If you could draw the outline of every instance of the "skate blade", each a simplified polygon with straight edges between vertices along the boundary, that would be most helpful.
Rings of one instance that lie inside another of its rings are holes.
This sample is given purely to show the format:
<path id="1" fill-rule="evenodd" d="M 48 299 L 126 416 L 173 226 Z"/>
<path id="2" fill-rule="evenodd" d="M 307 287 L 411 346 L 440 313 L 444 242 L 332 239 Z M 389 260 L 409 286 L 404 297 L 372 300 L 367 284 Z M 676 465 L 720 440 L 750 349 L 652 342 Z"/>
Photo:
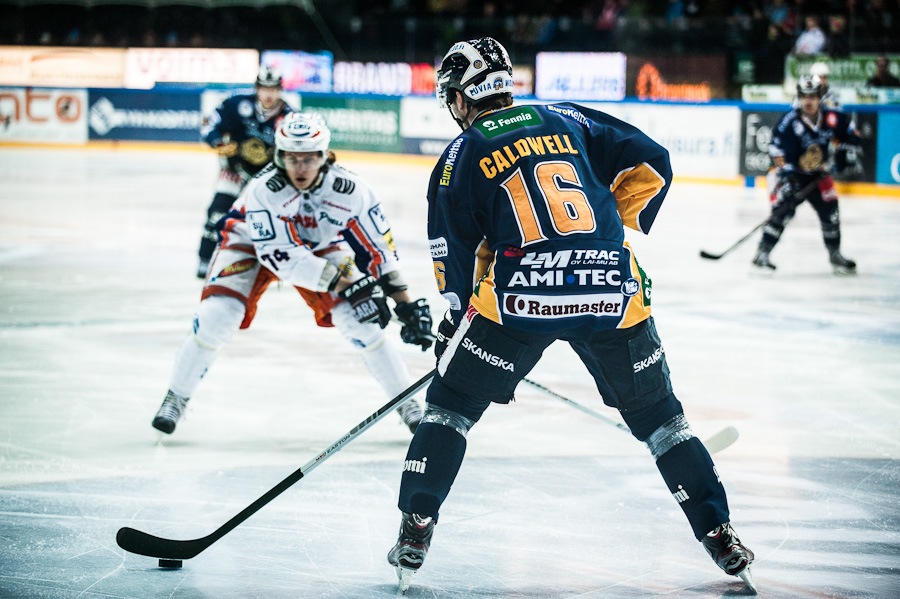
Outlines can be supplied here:
<path id="1" fill-rule="evenodd" d="M 749 566 L 742 571 L 738 575 L 745 583 L 749 592 L 754 595 L 757 594 L 757 589 L 753 580 Z"/>
<path id="2" fill-rule="evenodd" d="M 398 584 L 401 594 L 405 595 L 409 588 L 413 576 L 416 572 L 416 570 L 409 569 L 398 566 L 394 566 L 398 577 Z"/>
<path id="3" fill-rule="evenodd" d="M 850 276 L 858 274 L 856 269 L 850 269 L 843 267 L 833 266 L 833 273 L 838 276 Z"/>

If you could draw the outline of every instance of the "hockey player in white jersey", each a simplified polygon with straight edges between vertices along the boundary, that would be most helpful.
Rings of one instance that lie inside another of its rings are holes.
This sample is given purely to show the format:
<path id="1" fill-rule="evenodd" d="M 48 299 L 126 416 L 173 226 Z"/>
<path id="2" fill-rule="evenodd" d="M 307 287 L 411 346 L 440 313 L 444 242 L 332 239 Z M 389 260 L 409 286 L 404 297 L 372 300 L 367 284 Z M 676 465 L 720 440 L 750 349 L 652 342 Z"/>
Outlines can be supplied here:
<path id="1" fill-rule="evenodd" d="M 171 435 L 188 402 L 218 351 L 239 328 L 248 328 L 255 314 L 258 299 L 274 279 L 294 286 L 313 311 L 320 327 L 337 327 L 352 345 L 360 350 L 365 366 L 390 398 L 407 389 L 411 380 L 398 348 L 382 330 L 393 317 L 386 298 L 394 300 L 394 312 L 402 324 L 401 338 L 404 342 L 421 346 L 423 351 L 432 345 L 430 308 L 424 299 L 411 301 L 398 268 L 390 226 L 372 189 L 358 176 L 335 164 L 334 154 L 329 151 L 330 132 L 321 115 L 294 113 L 287 115 L 276 131 L 274 160 L 251 180 L 221 225 L 220 241 L 213 257 L 191 333 L 178 351 L 166 397 L 151 424 L 162 432 Z M 414 432 L 422 416 L 422 408 L 415 398 L 398 408 L 405 424 Z"/>

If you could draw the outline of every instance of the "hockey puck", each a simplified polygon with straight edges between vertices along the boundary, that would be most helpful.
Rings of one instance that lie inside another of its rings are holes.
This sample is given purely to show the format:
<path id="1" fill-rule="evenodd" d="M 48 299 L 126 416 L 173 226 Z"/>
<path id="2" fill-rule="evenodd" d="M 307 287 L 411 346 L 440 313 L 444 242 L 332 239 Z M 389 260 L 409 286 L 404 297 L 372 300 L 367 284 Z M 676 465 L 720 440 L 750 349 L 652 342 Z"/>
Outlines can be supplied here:
<path id="1" fill-rule="evenodd" d="M 159 559 L 159 568 L 181 568 L 183 564 L 182 560 L 174 559 Z"/>

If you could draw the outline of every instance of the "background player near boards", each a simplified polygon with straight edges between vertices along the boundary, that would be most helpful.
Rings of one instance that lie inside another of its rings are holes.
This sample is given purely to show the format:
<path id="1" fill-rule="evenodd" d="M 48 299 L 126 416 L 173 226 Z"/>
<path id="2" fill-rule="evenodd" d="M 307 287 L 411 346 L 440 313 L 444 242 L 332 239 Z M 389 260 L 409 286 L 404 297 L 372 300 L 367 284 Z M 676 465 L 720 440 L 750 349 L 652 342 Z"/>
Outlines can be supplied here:
<path id="1" fill-rule="evenodd" d="M 451 307 L 439 325 L 436 345 L 437 373 L 428 389 L 426 413 L 407 451 L 398 505 L 402 513 L 398 540 L 388 555 L 404 593 L 427 555 L 440 511 L 463 462 L 469 432 L 491 403 L 509 403 L 517 386 L 555 341 L 567 341 L 593 377 L 605 404 L 618 409 L 635 438 L 646 443 L 669 490 L 685 514 L 698 541 L 726 574 L 740 576 L 752 590 L 749 566 L 755 557 L 732 530 L 726 494 L 707 450 L 693 434 L 671 385 L 665 353 L 651 316 L 651 284 L 624 238 L 623 224 L 647 234 L 669 189 L 672 174 L 667 151 L 635 128 L 604 113 L 568 103 L 514 108 L 512 67 L 506 49 L 492 37 L 455 43 L 444 57 L 436 78 L 438 99 L 463 131 L 448 147 L 434 169 L 428 189 L 428 233 L 438 288 Z"/>
<path id="2" fill-rule="evenodd" d="M 255 84 L 254 94 L 232 96 L 228 98 L 209 116 L 204 121 L 200 137 L 220 155 L 220 172 L 213 198 L 207 210 L 207 216 L 198 251 L 199 260 L 197 274 L 198 278 L 205 278 L 217 241 L 216 223 L 227 213 L 249 179 L 271 161 L 274 148 L 274 133 L 281 119 L 293 109 L 282 99 L 282 75 L 272 67 L 261 66 Z"/>
<path id="3" fill-rule="evenodd" d="M 779 241 L 786 226 L 794 216 L 797 206 L 806 201 L 815 210 L 820 222 L 823 241 L 835 274 L 852 274 L 856 272 L 856 263 L 841 254 L 841 231 L 837 192 L 830 173 L 833 167 L 843 170 L 849 161 L 855 161 L 860 140 L 853 122 L 848 115 L 838 110 L 825 107 L 821 101 L 826 89 L 818 75 L 802 76 L 797 85 L 797 107 L 785 114 L 774 129 L 769 149 L 777 180 L 773 196 L 772 213 L 763 230 L 753 265 L 762 271 L 774 271 L 777 267 L 770 261 L 770 253 Z"/>
<path id="4" fill-rule="evenodd" d="M 151 425 L 163 433 L 172 434 L 190 399 L 222 347 L 239 328 L 248 328 L 255 317 L 258 301 L 273 280 L 293 285 L 314 313 L 319 327 L 336 327 L 361 356 L 366 368 L 390 398 L 409 386 L 410 377 L 399 350 L 382 330 L 392 318 L 387 296 L 395 302 L 394 313 L 402 324 L 401 340 L 427 349 L 431 344 L 431 315 L 425 299 L 411 300 L 400 272 L 390 225 L 377 197 L 364 180 L 339 166 L 329 147 L 331 134 L 321 115 L 292 112 L 280 123 L 276 132 L 274 160 L 253 178 L 222 223 L 220 238 L 193 322 L 193 329 L 177 352 L 166 395 Z M 422 416 L 421 406 L 413 399 L 397 408 L 406 424 L 413 432 Z M 239 372 L 239 376 L 253 376 L 253 372 Z"/>

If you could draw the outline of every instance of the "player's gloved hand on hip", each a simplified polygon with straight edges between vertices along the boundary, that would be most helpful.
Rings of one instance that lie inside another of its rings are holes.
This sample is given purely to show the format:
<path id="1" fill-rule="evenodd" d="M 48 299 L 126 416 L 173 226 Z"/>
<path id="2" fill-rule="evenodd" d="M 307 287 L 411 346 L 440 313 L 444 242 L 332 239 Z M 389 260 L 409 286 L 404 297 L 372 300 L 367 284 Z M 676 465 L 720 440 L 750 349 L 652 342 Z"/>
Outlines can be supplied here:
<path id="1" fill-rule="evenodd" d="M 448 311 L 438 326 L 434 350 L 436 358 L 440 359 L 447 347 L 451 338 L 455 334 L 457 327 L 453 324 Z"/>
<path id="2" fill-rule="evenodd" d="M 429 306 L 423 297 L 413 302 L 400 302 L 395 306 L 394 311 L 402 324 L 401 338 L 404 343 L 421 346 L 422 351 L 427 350 L 432 344 L 434 340 L 431 329 L 432 325 L 432 319 Z"/>
<path id="3" fill-rule="evenodd" d="M 338 294 L 349 302 L 356 318 L 360 323 L 374 322 L 384 329 L 391 320 L 391 311 L 387 304 L 386 297 L 383 289 L 373 276 L 368 276 L 355 282 Z"/>

